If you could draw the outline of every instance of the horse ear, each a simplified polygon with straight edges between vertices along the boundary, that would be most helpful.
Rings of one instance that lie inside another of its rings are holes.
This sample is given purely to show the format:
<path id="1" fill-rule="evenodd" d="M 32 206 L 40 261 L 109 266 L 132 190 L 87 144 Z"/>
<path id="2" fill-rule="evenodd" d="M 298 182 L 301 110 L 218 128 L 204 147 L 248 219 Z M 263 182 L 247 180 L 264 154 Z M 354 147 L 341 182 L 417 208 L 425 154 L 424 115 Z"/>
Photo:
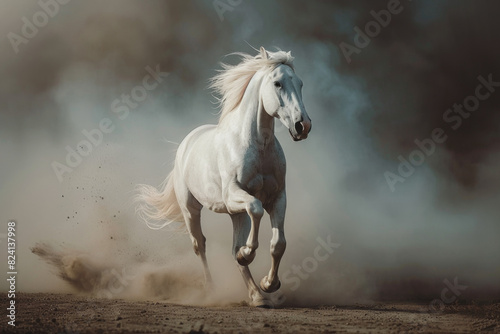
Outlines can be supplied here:
<path id="1" fill-rule="evenodd" d="M 260 48 L 260 52 L 262 59 L 268 60 L 266 59 L 268 59 L 268 55 L 266 49 L 265 51 L 264 47 L 261 46 Z"/>

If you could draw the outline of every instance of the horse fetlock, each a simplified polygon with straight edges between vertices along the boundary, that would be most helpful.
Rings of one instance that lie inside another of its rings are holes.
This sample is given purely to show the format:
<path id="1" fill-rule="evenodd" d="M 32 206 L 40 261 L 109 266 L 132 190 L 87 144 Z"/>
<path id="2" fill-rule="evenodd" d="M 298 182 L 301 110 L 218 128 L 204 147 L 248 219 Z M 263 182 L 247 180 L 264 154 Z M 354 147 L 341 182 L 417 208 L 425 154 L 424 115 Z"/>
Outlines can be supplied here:
<path id="1" fill-rule="evenodd" d="M 276 291 L 281 287 L 281 283 L 277 276 L 276 275 L 274 281 L 270 281 L 268 278 L 268 276 L 266 276 L 261 280 L 260 285 L 261 289 L 265 292 L 267 293 L 271 293 Z"/>
<path id="2" fill-rule="evenodd" d="M 258 219 L 262 218 L 262 217 L 264 214 L 264 209 L 260 200 L 256 199 L 255 198 L 252 202 L 248 203 L 247 207 L 247 211 L 249 214 L 251 216 Z"/>
<path id="3" fill-rule="evenodd" d="M 193 248 L 196 255 L 200 255 L 200 252 L 205 252 L 205 244 L 203 241 L 202 245 L 195 240 L 193 242 Z"/>
<path id="4" fill-rule="evenodd" d="M 250 253 L 254 253 L 257 249 L 259 246 L 259 242 L 257 241 L 252 241 L 251 243 L 247 243 L 247 244 L 248 245 L 244 246 L 245 250 L 245 252 Z"/>
<path id="5" fill-rule="evenodd" d="M 250 248 L 246 246 L 242 246 L 238 251 L 236 255 L 236 259 L 239 264 L 243 266 L 248 266 L 254 259 L 256 254 L 255 249 Z"/>

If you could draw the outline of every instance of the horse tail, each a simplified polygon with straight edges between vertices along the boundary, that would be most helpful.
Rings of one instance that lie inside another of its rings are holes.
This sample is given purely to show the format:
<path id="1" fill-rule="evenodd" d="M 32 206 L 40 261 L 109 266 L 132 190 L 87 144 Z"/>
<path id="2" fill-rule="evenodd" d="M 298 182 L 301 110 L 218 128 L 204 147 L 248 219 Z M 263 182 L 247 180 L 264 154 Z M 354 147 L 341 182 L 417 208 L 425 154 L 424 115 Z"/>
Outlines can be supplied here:
<path id="1" fill-rule="evenodd" d="M 148 185 L 138 185 L 138 195 L 134 198 L 138 205 L 136 208 L 136 212 L 145 222 L 150 229 L 157 230 L 162 228 L 174 222 L 185 223 L 183 215 L 177 199 L 173 183 L 175 170 L 173 170 L 167 177 L 161 186 L 161 190 L 159 192 L 155 187 Z"/>

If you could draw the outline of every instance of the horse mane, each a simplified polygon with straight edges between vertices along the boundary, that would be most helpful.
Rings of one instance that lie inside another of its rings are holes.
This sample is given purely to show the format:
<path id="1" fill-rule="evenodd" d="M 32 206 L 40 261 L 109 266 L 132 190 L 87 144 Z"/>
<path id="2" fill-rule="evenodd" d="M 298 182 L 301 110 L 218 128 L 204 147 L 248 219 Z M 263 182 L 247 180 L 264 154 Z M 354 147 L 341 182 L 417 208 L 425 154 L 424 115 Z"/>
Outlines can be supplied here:
<path id="1" fill-rule="evenodd" d="M 217 98 L 221 110 L 220 113 L 219 122 L 229 113 L 238 107 L 242 99 L 246 89 L 250 81 L 256 72 L 264 68 L 271 70 L 282 63 L 293 68 L 293 58 L 290 52 L 286 52 L 279 50 L 275 52 L 265 51 L 268 54 L 267 59 L 264 59 L 260 53 L 255 56 L 240 52 L 229 54 L 239 56 L 243 60 L 238 64 L 233 66 L 225 63 L 221 63 L 222 70 L 210 80 L 209 88 L 211 88 L 221 97 Z"/>

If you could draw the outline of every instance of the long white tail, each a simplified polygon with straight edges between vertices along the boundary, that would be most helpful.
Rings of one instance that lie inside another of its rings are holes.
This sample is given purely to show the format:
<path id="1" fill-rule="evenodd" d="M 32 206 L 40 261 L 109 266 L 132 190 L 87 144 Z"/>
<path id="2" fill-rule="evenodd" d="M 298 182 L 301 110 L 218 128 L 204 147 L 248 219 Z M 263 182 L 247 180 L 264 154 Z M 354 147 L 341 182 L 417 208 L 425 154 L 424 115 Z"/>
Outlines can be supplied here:
<path id="1" fill-rule="evenodd" d="M 138 194 L 135 198 L 135 200 L 138 204 L 136 210 L 138 214 L 145 222 L 150 229 L 158 230 L 174 222 L 179 222 L 184 223 L 182 212 L 177 200 L 173 184 L 173 179 L 174 171 L 172 171 L 163 183 L 159 192 L 155 187 L 148 185 L 138 185 Z"/>

